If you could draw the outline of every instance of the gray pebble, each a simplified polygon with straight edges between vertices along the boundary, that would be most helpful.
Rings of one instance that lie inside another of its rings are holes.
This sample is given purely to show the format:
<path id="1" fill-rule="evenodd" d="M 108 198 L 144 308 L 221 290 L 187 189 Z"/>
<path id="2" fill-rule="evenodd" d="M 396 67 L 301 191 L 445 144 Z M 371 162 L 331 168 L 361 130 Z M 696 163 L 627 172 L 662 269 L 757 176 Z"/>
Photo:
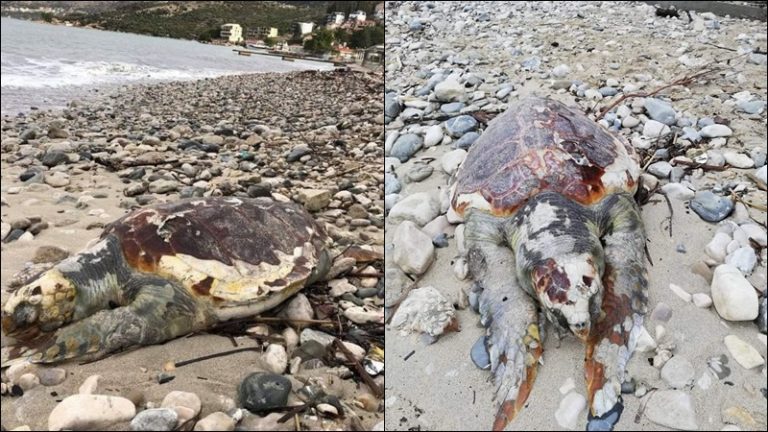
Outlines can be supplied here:
<path id="1" fill-rule="evenodd" d="M 174 430 L 178 417 L 176 411 L 170 408 L 161 408 L 159 409 L 148 409 L 137 414 L 130 422 L 130 429 L 133 431 L 169 431 Z"/>
<path id="2" fill-rule="evenodd" d="M 718 196 L 710 191 L 698 191 L 689 206 L 704 220 L 710 222 L 718 222 L 724 219 L 733 211 L 734 205 L 730 198 Z"/>
<path id="3" fill-rule="evenodd" d="M 651 174 L 659 178 L 668 178 L 672 170 L 672 166 L 669 162 L 663 161 L 653 163 L 648 167 L 647 171 Z"/>
<path id="4" fill-rule="evenodd" d="M 437 235 L 432 239 L 432 241 L 433 245 L 438 248 L 442 248 L 447 247 L 449 243 L 448 242 L 447 236 L 445 233 L 441 233 Z"/>
<path id="5" fill-rule="evenodd" d="M 457 138 L 476 128 L 478 124 L 476 120 L 472 117 L 468 115 L 461 115 L 445 121 L 445 126 L 446 130 L 452 137 Z"/>
<path id="6" fill-rule="evenodd" d="M 654 320 L 665 322 L 669 321 L 672 315 L 672 309 L 666 304 L 661 302 L 656 305 L 650 317 Z"/>
<path id="7" fill-rule="evenodd" d="M 673 108 L 667 102 L 654 98 L 645 98 L 644 106 L 649 115 L 652 119 L 667 125 L 675 125 L 675 118 L 676 114 Z"/>
<path id="8" fill-rule="evenodd" d="M 423 146 L 423 141 L 420 136 L 413 134 L 406 134 L 401 136 L 396 140 L 391 149 L 390 156 L 398 158 L 401 162 L 405 162 Z"/>
<path id="9" fill-rule="evenodd" d="M 393 174 L 387 173 L 385 176 L 385 195 L 391 194 L 398 193 L 401 191 L 401 184 L 397 177 Z"/>
<path id="10" fill-rule="evenodd" d="M 474 142 L 478 139 L 480 135 L 476 132 L 468 132 L 459 139 L 454 143 L 454 148 L 459 149 L 468 150 Z"/>
<path id="11" fill-rule="evenodd" d="M 283 407 L 287 404 L 289 394 L 292 388 L 291 382 L 283 376 L 269 373 L 257 372 L 248 375 L 239 387 L 238 393 L 240 402 L 243 407 L 254 413 L 262 413 L 271 409 Z"/>
<path id="12" fill-rule="evenodd" d="M 475 343 L 472 347 L 470 355 L 471 359 L 476 366 L 481 369 L 489 369 L 491 365 L 490 358 L 488 351 L 486 347 L 486 336 L 481 336 Z"/>
<path id="13" fill-rule="evenodd" d="M 434 169 L 431 165 L 421 164 L 415 164 L 407 174 L 408 179 L 414 182 L 419 182 L 427 178 L 432 174 Z"/>

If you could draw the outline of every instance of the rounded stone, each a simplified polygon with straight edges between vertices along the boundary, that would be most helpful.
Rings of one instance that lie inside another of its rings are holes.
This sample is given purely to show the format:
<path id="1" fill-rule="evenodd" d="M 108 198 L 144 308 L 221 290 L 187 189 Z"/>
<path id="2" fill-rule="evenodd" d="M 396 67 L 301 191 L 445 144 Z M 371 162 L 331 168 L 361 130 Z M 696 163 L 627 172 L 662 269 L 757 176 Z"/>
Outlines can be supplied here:
<path id="1" fill-rule="evenodd" d="M 718 313 L 722 318 L 732 321 L 750 321 L 755 319 L 758 314 L 758 297 L 752 285 L 748 282 L 737 268 L 727 264 L 722 264 L 715 269 L 712 282 L 711 290 L 713 302 Z"/>
<path id="2" fill-rule="evenodd" d="M 449 135 L 455 138 L 459 138 L 466 133 L 471 131 L 475 129 L 478 124 L 476 120 L 472 117 L 468 115 L 461 115 L 448 120 L 445 123 L 445 128 Z"/>
<path id="3" fill-rule="evenodd" d="M 130 427 L 131 431 L 169 431 L 174 430 L 178 417 L 176 411 L 170 408 L 160 408 L 158 409 L 150 409 L 140 412 L 131 420 Z"/>
<path id="4" fill-rule="evenodd" d="M 732 212 L 734 207 L 733 202 L 729 198 L 716 195 L 710 191 L 698 191 L 690 204 L 691 209 L 699 215 L 703 220 L 710 222 L 718 222 L 724 219 Z"/>
<path id="5" fill-rule="evenodd" d="M 115 424 L 131 420 L 135 416 L 136 412 L 134 404 L 126 398 L 112 396 L 76 394 L 66 398 L 56 405 L 49 415 L 48 424 L 48 429 L 52 431 L 65 430 L 105 430 Z"/>
<path id="6" fill-rule="evenodd" d="M 693 384 L 695 375 L 695 371 L 692 364 L 686 359 L 678 355 L 666 362 L 661 370 L 661 377 L 671 388 L 683 388 Z"/>
<path id="7" fill-rule="evenodd" d="M 272 409 L 285 407 L 288 400 L 288 396 L 292 388 L 291 383 L 288 379 L 280 375 L 259 372 L 248 375 L 239 387 L 238 395 L 241 405 L 245 408 L 254 413 L 262 413 Z"/>

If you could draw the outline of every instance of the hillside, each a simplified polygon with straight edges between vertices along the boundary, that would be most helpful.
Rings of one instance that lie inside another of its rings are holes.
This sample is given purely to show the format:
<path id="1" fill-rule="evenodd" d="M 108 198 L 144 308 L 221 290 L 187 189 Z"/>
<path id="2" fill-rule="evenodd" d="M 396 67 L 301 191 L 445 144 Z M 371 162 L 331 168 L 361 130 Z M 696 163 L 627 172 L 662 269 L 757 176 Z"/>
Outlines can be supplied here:
<path id="1" fill-rule="evenodd" d="M 236 1 L 72 1 L 3 1 L 2 6 L 2 15 L 26 19 L 53 19 L 110 30 L 186 39 L 204 39 L 208 36 L 217 34 L 221 24 L 232 22 L 238 23 L 246 29 L 263 26 L 276 27 L 281 35 L 289 33 L 294 22 L 301 21 L 323 22 L 328 10 L 348 11 L 358 9 L 371 12 L 377 2 L 371 1 L 349 2 L 270 1 L 262 2 Z M 24 12 L 19 8 L 28 8 Z"/>

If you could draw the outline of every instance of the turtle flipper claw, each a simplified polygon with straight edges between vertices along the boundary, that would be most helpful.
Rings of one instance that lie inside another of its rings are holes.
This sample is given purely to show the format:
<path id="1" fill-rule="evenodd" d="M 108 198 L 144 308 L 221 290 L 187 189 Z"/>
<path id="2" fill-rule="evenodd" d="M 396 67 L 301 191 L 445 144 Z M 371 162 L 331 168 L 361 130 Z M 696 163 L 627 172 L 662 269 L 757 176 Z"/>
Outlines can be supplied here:
<path id="1" fill-rule="evenodd" d="M 468 220 L 467 231 L 469 267 L 478 289 L 478 309 L 481 315 L 480 321 L 487 328 L 486 333 L 473 349 L 477 351 L 483 350 L 478 344 L 482 343 L 487 352 L 490 369 L 493 374 L 496 388 L 495 399 L 499 404 L 498 412 L 493 426 L 494 430 L 501 430 L 520 412 L 526 401 L 536 377 L 537 367 L 543 351 L 539 330 L 539 313 L 533 299 L 526 294 L 517 284 L 514 270 L 515 262 L 513 253 L 507 248 L 495 242 L 474 237 L 473 224 Z"/>
<path id="2" fill-rule="evenodd" d="M 599 210 L 602 215 L 603 245 L 605 261 L 605 271 L 603 277 L 603 295 L 600 319 L 592 329 L 587 342 L 585 369 L 589 407 L 589 417 L 588 430 L 611 430 L 618 421 L 623 410 L 621 395 L 621 386 L 627 379 L 626 366 L 634 350 L 647 308 L 647 293 L 648 283 L 645 265 L 645 239 L 640 212 L 630 196 L 615 196 L 603 202 Z"/>
<path id="3" fill-rule="evenodd" d="M 491 366 L 497 387 L 495 399 L 501 403 L 493 425 L 493 430 L 502 430 L 522 409 L 528 398 L 537 374 L 538 363 L 543 352 L 537 324 L 531 323 L 523 334 L 510 329 L 503 331 L 496 332 L 491 328 L 492 333 L 506 333 L 500 337 L 490 336 L 489 341 L 491 348 L 490 352 Z"/>

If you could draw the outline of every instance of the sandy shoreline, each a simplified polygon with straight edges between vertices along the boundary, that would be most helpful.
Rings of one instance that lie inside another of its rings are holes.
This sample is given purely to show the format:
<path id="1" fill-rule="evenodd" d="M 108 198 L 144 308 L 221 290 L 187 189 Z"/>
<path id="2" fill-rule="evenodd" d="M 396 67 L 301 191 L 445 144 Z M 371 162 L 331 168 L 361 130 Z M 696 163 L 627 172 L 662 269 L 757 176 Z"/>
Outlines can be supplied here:
<path id="1" fill-rule="evenodd" d="M 75 254 L 101 233 L 101 227 L 142 203 L 157 202 L 188 196 L 227 195 L 246 197 L 273 194 L 281 199 L 298 199 L 300 189 L 327 191 L 328 200 L 315 211 L 317 219 L 327 225 L 340 250 L 351 244 L 380 250 L 383 239 L 383 202 L 376 168 L 381 160 L 381 111 L 376 102 L 381 81 L 375 74 L 358 76 L 334 72 L 299 72 L 232 76 L 189 82 L 131 86 L 95 100 L 71 105 L 62 112 L 31 112 L 19 117 L 3 117 L 2 154 L 2 220 L 4 224 L 23 218 L 39 218 L 49 226 L 31 237 L 3 244 L 0 283 L 6 289 L 9 279 L 27 264 L 41 245 L 59 246 Z M 179 361 L 234 348 L 228 336 L 201 334 L 135 350 L 82 366 L 70 361 L 57 366 L 68 371 L 63 383 L 50 387 L 39 385 L 24 392 L 22 397 L 3 396 L 2 415 L 5 429 L 27 425 L 34 430 L 47 429 L 48 415 L 61 399 L 76 393 L 86 377 L 101 374 L 97 394 L 126 395 L 129 390 L 140 390 L 146 402 L 136 408 L 158 407 L 166 394 L 178 390 L 196 393 L 203 402 L 199 420 L 216 411 L 237 416 L 237 387 L 247 374 L 264 368 L 260 353 L 246 352 L 177 368 L 174 381 L 158 385 L 157 376 L 166 361 Z M 368 430 L 384 419 L 377 402 L 364 408 L 356 398 L 371 398 L 370 389 L 352 379 L 334 378 L 330 367 L 299 371 L 300 381 L 286 372 L 294 387 L 287 403 L 298 404 L 297 391 L 315 371 L 316 385 L 337 396 L 351 410 L 343 421 L 317 415 L 314 410 L 300 416 L 305 428 L 335 427 L 354 418 Z M 333 306 L 324 289 L 312 288 L 311 301 L 322 300 L 323 313 L 339 314 L 345 328 L 374 329 L 377 324 L 348 322 L 337 305 Z M 276 428 L 275 419 L 246 413 L 238 428 Z M 38 157 L 57 152 L 65 155 L 50 168 L 41 167 Z M 245 336 L 237 336 L 237 346 L 267 346 Z M 281 336 L 284 325 L 266 326 L 271 335 Z M 360 300 L 375 309 L 380 300 L 376 296 Z M 128 422 L 117 422 L 107 429 L 127 430 Z M 293 150 L 304 154 L 289 163 L 286 158 Z M 34 177 L 25 184 L 19 177 L 26 172 Z M 55 138 L 47 136 L 51 129 L 64 130 Z M 360 277 L 349 277 L 349 282 L 362 287 Z M 33 128 L 35 135 L 18 136 Z M 293 421 L 279 427 L 294 429 Z M 9 292 L 2 290 L 2 301 L 6 301 Z M 382 385 L 383 374 L 373 378 Z M 357 271 L 369 265 L 361 262 Z"/>
<path id="2" fill-rule="evenodd" d="M 453 234 L 459 224 L 448 224 L 443 217 L 449 204 L 443 192 L 450 182 L 445 168 L 463 156 L 453 152 L 457 145 L 466 148 L 485 127 L 482 118 L 493 118 L 517 100 L 531 95 L 551 98 L 582 110 L 605 107 L 624 93 L 650 91 L 727 56 L 724 50 L 712 49 L 712 44 L 741 53 L 732 71 L 693 86 L 660 92 L 673 117 L 667 126 L 653 119 L 643 100 L 626 100 L 604 124 L 625 136 L 644 157 L 644 164 L 656 152 L 658 160 L 671 161 L 670 172 L 656 174 L 653 179 L 691 194 L 686 198 L 671 198 L 674 213 L 670 238 L 667 203 L 659 190 L 642 209 L 650 256 L 648 313 L 644 326 L 657 343 L 674 343 L 671 353 L 692 375 L 692 383 L 673 392 L 691 404 L 671 415 L 649 415 L 644 406 L 655 406 L 654 395 L 673 388 L 651 362 L 656 352 L 635 353 L 626 369 L 646 395 L 624 394 L 624 412 L 614 430 L 669 430 L 683 424 L 682 418 L 694 420 L 698 430 L 764 430 L 766 422 L 765 364 L 747 370 L 736 362 L 723 340 L 733 334 L 755 349 L 761 361 L 766 357 L 766 340 L 753 321 L 727 321 L 713 307 L 701 308 L 683 300 L 669 288 L 676 284 L 689 294 L 712 294 L 710 282 L 693 270 L 707 261 L 713 270 L 718 263 L 704 251 L 716 232 L 741 224 L 754 224 L 765 235 L 765 193 L 750 179 L 765 162 L 765 55 L 752 53 L 765 45 L 764 23 L 693 13 L 693 21 L 657 18 L 652 6 L 636 3 L 513 3 L 457 2 L 442 4 L 403 2 L 387 8 L 386 150 L 392 165 L 391 192 L 385 198 L 389 209 L 416 193 L 426 193 L 419 200 L 433 199 L 439 211 L 416 206 L 397 209 L 406 221 L 422 217 L 448 235 L 447 247 L 434 249 L 435 259 L 420 277 L 415 287 L 435 287 L 455 308 L 472 280 L 457 280 L 452 263 L 460 254 Z M 462 331 L 445 335 L 429 346 L 421 335 L 406 335 L 387 325 L 388 369 L 385 402 L 387 430 L 489 430 L 496 414 L 495 387 L 489 372 L 477 369 L 470 358 L 470 349 L 484 332 L 474 311 L 456 310 Z M 573 338 L 560 341 L 551 334 L 544 345 L 543 364 L 525 408 L 506 430 L 583 430 L 587 421 L 586 409 L 580 410 L 573 426 L 565 427 L 554 416 L 565 397 L 559 390 L 569 378 L 576 386 L 569 392 L 586 396 L 583 360 L 585 347 Z M 737 211 L 719 224 L 705 222 L 688 206 L 696 191 L 706 190 L 728 197 L 732 193 L 748 204 L 737 203 Z M 406 276 L 390 257 L 398 221 L 386 220 L 388 306 L 392 304 L 417 275 Z M 746 278 L 748 290 L 761 292 L 766 285 L 765 247 L 756 247 L 757 264 Z M 699 157 L 724 168 L 713 170 L 681 169 L 672 158 L 678 155 L 684 159 Z M 698 132 L 713 121 L 728 125 L 729 136 L 702 139 L 681 131 Z M 719 379 L 708 364 L 722 356 L 729 362 L 730 375 Z M 653 138 L 649 125 L 672 131 L 666 145 Z M 656 307 L 672 315 L 668 322 L 650 318 Z M 408 180 L 421 174 L 425 163 L 434 169 L 423 181 Z M 759 109 L 749 114 L 738 107 L 752 101 Z M 426 240 L 407 244 L 427 251 Z M 464 130 L 450 119 L 461 117 Z M 720 155 L 731 151 L 727 165 Z M 740 169 L 735 155 L 746 161 Z"/>

